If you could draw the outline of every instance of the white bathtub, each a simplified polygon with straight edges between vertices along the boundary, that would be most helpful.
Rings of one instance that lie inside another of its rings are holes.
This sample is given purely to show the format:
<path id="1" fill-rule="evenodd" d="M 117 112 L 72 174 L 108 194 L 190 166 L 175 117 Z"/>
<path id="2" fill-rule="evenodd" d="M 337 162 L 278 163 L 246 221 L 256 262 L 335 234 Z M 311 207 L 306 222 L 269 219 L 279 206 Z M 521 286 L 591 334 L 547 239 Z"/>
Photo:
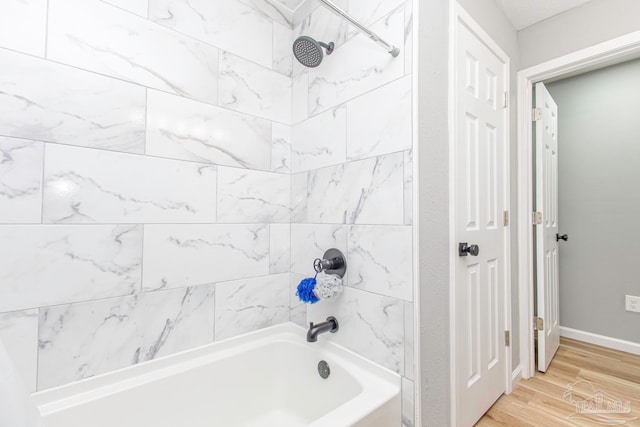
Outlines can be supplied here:
<path id="1" fill-rule="evenodd" d="M 289 323 L 163 358 L 39 393 L 33 395 L 48 427 L 292 427 L 304 426 L 323 427 L 357 426 L 362 427 L 398 427 L 401 419 L 400 377 L 319 336 L 318 343 L 307 343 L 304 329 Z M 316 366 L 321 359 L 327 361 L 332 372 L 327 379 L 321 379 Z"/>

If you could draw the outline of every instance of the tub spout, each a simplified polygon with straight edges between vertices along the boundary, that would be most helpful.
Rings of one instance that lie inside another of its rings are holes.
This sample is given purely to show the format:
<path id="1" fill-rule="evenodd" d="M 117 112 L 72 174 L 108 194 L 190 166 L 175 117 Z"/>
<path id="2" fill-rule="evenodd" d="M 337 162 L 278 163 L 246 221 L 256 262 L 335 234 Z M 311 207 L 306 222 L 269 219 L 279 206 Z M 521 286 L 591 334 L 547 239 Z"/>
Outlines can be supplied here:
<path id="1" fill-rule="evenodd" d="M 317 342 L 317 336 L 323 333 L 329 332 L 334 333 L 338 331 L 339 327 L 337 319 L 334 317 L 328 317 L 325 322 L 313 325 L 315 324 L 311 321 L 307 336 L 307 342 Z"/>

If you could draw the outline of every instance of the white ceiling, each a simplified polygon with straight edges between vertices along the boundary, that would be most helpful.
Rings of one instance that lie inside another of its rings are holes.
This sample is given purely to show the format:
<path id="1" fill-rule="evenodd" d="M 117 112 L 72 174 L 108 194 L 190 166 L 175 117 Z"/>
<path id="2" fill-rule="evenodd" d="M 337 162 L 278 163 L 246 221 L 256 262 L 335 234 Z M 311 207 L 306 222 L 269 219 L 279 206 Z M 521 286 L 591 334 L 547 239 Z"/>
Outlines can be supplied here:
<path id="1" fill-rule="evenodd" d="M 591 0 L 495 0 L 505 13 L 517 30 L 520 30 L 527 27 L 563 12 L 574 8 L 590 1 Z"/>

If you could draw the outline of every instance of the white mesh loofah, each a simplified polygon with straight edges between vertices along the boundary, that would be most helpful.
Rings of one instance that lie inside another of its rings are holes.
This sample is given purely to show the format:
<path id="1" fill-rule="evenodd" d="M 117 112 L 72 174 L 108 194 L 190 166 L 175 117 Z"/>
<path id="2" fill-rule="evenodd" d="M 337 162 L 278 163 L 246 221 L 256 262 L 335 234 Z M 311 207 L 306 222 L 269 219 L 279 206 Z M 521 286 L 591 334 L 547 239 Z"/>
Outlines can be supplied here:
<path id="1" fill-rule="evenodd" d="M 342 292 L 343 286 L 343 280 L 339 276 L 332 274 L 326 274 L 324 271 L 317 274 L 316 279 L 316 285 L 314 291 L 315 295 L 321 300 L 327 300 L 335 298 Z"/>

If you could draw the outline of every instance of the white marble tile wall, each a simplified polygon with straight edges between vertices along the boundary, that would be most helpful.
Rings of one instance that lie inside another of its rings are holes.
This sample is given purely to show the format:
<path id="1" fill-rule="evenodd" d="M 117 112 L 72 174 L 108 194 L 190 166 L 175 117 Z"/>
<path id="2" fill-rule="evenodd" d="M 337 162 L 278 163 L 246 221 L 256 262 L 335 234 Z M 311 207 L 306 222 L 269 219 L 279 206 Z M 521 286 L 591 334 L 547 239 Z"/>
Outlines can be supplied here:
<path id="1" fill-rule="evenodd" d="M 413 18 L 410 0 L 348 0 L 348 11 L 374 28 L 381 36 L 402 49 L 396 59 L 319 6 L 294 29 L 294 36 L 306 34 L 326 42 L 335 41 L 337 48 L 317 69 L 305 69 L 294 62 L 293 81 L 293 116 L 291 195 L 291 267 L 292 293 L 301 279 L 314 275 L 312 261 L 330 247 L 340 248 L 347 256 L 347 272 L 343 294 L 336 300 L 303 307 L 292 295 L 290 320 L 300 324 L 322 321 L 329 315 L 336 316 L 340 323 L 340 332 L 327 337 L 402 375 L 403 403 L 402 419 L 397 425 L 414 426 L 414 328 L 413 227 L 412 100 L 411 51 Z"/>
<path id="2" fill-rule="evenodd" d="M 292 13 L 269 0 L 184 1 L 180 0 L 11 0 L 0 2 L 0 258 L 0 333 L 30 390 L 44 389 L 291 319 L 290 251 L 292 111 Z"/>

